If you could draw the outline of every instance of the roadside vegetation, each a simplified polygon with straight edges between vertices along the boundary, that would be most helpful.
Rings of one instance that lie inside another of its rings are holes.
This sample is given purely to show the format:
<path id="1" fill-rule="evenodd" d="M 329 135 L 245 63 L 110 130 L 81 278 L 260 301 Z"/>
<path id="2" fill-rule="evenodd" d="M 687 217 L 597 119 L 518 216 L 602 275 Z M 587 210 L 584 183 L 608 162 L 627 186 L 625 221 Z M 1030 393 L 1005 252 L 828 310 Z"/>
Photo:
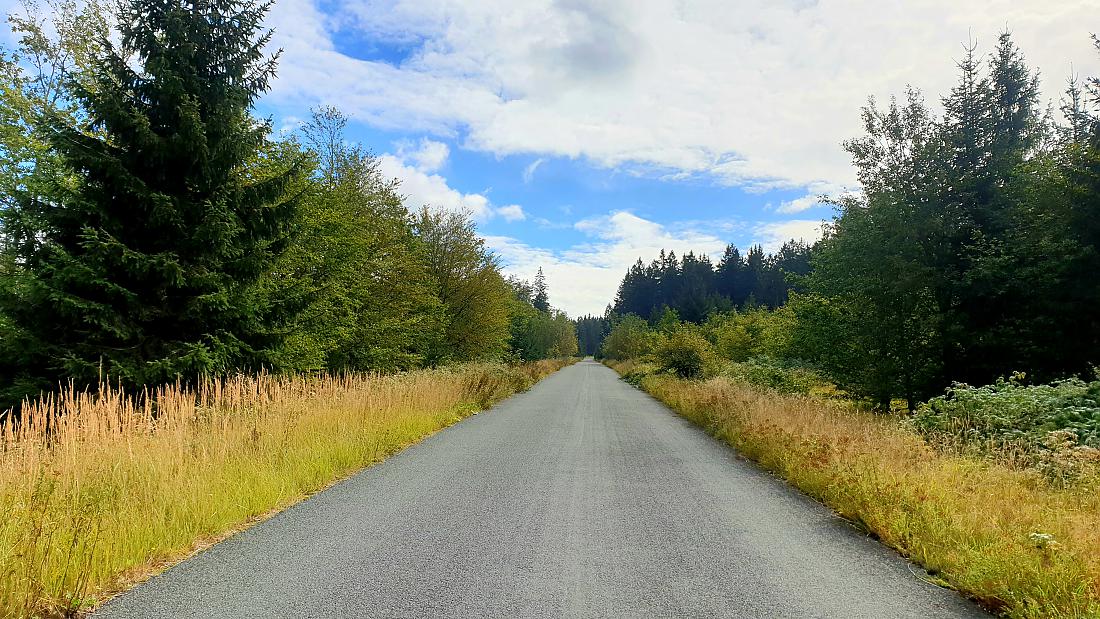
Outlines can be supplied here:
<path id="1" fill-rule="evenodd" d="M 959 85 L 943 97 L 944 114 L 936 118 L 915 90 L 881 108 L 873 102 L 862 112 L 867 134 L 847 143 L 861 181 L 862 193 L 831 198 L 838 212 L 817 244 L 788 243 L 772 255 L 755 246 L 744 256 L 731 245 L 716 265 L 705 255 L 664 253 L 647 265 L 640 260 L 626 273 L 613 304 L 594 331 L 605 333 L 599 354 L 626 379 L 925 567 L 935 579 L 1010 617 L 1100 617 L 1100 324 L 1096 320 L 1100 289 L 1100 235 L 1100 80 L 1070 79 L 1056 119 L 1038 99 L 1038 81 L 1006 32 L 987 58 L 970 49 L 960 65 Z"/>
<path id="2" fill-rule="evenodd" d="M 391 375 L 287 376 L 240 376 L 201 382 L 193 388 L 170 386 L 136 397 L 108 387 L 92 393 L 69 390 L 24 408 L 25 423 L 0 427 L 0 577 L 0 616 L 66 616 L 91 605 L 232 532 L 239 530 L 430 434 L 528 387 L 568 362 L 547 360 L 517 366 L 483 363 Z"/>
<path id="3" fill-rule="evenodd" d="M 926 569 L 932 582 L 953 588 L 1008 617 L 1100 617 L 1100 495 L 1100 467 L 1083 468 L 1072 458 L 1072 446 L 1048 453 L 1054 469 L 1006 464 L 1001 458 L 971 458 L 937 442 L 926 440 L 905 417 L 872 412 L 850 401 L 784 393 L 725 376 L 690 381 L 636 362 L 611 362 L 613 368 L 676 411 L 843 516 Z"/>

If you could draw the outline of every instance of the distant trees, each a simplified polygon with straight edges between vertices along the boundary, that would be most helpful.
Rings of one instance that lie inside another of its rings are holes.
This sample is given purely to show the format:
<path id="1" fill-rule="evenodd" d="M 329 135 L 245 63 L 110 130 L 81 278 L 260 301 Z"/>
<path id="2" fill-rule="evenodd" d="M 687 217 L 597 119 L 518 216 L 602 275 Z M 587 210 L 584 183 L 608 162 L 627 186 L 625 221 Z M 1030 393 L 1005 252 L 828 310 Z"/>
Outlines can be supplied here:
<path id="1" fill-rule="evenodd" d="M 634 314 L 628 314 L 614 319 L 609 333 L 603 341 L 600 352 L 602 357 L 615 360 L 639 359 L 651 354 L 659 343 L 655 333 L 651 330 L 648 322 Z"/>
<path id="2" fill-rule="evenodd" d="M 674 253 L 662 251 L 659 257 L 647 265 L 640 259 L 629 269 L 620 286 L 612 308 L 616 314 L 633 314 L 657 320 L 666 308 L 674 309 L 681 318 L 690 322 L 701 322 L 711 313 L 738 307 L 759 305 L 774 308 L 784 304 L 790 291 L 797 289 L 797 277 L 809 272 L 811 247 L 803 242 L 789 241 L 776 254 L 766 255 L 760 246 L 754 246 L 744 258 L 736 247 L 728 245 L 720 262 L 715 267 L 707 256 L 697 256 L 689 250 L 680 261 Z"/>
<path id="3" fill-rule="evenodd" d="M 514 297 L 514 307 L 512 315 L 510 347 L 513 354 L 524 360 L 529 360 L 576 355 L 579 351 L 576 324 L 563 313 L 553 308 L 549 301 L 548 289 L 542 269 L 539 268 L 534 284 L 517 278 L 509 278 Z"/>
<path id="4" fill-rule="evenodd" d="M 586 315 L 575 320 L 576 330 L 579 343 L 580 354 L 587 356 L 593 356 L 598 353 L 602 342 L 609 332 L 611 327 L 610 321 L 607 317 Z"/>
<path id="5" fill-rule="evenodd" d="M 541 266 L 536 275 L 533 285 L 533 295 L 531 303 L 535 309 L 541 312 L 550 312 L 550 308 L 547 283 Z"/>

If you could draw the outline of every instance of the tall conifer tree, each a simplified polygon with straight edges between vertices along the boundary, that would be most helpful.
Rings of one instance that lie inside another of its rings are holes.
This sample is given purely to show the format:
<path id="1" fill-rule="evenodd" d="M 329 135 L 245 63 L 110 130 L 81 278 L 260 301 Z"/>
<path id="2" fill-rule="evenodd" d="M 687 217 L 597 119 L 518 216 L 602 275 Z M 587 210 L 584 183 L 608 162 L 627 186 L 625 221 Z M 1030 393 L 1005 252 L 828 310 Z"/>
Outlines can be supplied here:
<path id="1" fill-rule="evenodd" d="M 19 333 L 7 342 L 22 353 L 21 373 L 58 379 L 73 378 L 82 386 L 105 376 L 135 385 L 258 366 L 277 342 L 268 326 L 275 321 L 274 312 L 251 287 L 284 248 L 297 200 L 286 192 L 301 172 L 293 163 L 276 168 L 259 160 L 270 135 L 269 123 L 255 121 L 250 110 L 275 73 L 276 59 L 263 51 L 271 36 L 261 23 L 271 4 L 244 0 L 127 0 L 118 8 L 118 43 L 102 40 L 104 55 L 72 90 L 86 120 L 78 126 L 56 117 L 46 125 L 50 143 L 70 172 L 68 183 L 59 183 L 46 195 L 26 200 L 18 207 L 41 225 L 36 242 L 24 247 L 16 260 L 23 266 L 0 300 Z"/>
<path id="2" fill-rule="evenodd" d="M 550 306 L 548 292 L 548 287 L 543 270 L 540 266 L 536 275 L 534 282 L 534 295 L 532 303 L 535 308 L 541 312 L 550 312 Z"/>

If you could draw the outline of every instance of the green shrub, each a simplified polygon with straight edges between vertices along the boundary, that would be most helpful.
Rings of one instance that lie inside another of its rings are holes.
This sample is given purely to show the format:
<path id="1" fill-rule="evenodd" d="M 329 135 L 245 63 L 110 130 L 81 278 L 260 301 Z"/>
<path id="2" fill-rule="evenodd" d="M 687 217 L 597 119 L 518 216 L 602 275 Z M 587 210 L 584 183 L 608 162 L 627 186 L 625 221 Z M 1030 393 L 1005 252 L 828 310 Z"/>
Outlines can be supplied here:
<path id="1" fill-rule="evenodd" d="M 1050 453 L 1089 455 L 1093 449 L 1100 448 L 1100 381 L 1088 382 L 1075 378 L 1042 385 L 1025 385 L 1021 383 L 1021 375 L 981 387 L 956 384 L 943 396 L 937 397 L 919 406 L 913 422 L 918 431 L 933 440 L 967 446 L 984 451 L 1029 452 L 1042 462 Z"/>
<path id="2" fill-rule="evenodd" d="M 616 360 L 640 359 L 650 354 L 653 349 L 656 335 L 650 328 L 648 323 L 636 315 L 628 314 L 618 321 L 605 339 L 600 350 L 601 358 Z"/>
<path id="3" fill-rule="evenodd" d="M 702 332 L 715 348 L 717 354 L 723 359 L 739 362 L 758 356 L 783 357 L 791 351 L 790 335 L 794 328 L 794 315 L 783 307 L 774 311 L 756 307 L 742 312 L 734 311 L 712 314 L 702 326 Z"/>
<path id="4" fill-rule="evenodd" d="M 814 369 L 784 362 L 768 357 L 756 357 L 746 361 L 727 364 L 722 373 L 733 379 L 790 394 L 803 394 L 828 395 L 835 391 L 834 386 Z"/>
<path id="5" fill-rule="evenodd" d="M 708 341 L 692 329 L 686 328 L 680 328 L 663 338 L 656 352 L 657 361 L 661 370 L 673 372 L 679 377 L 692 379 L 702 377 L 713 364 L 715 358 L 713 349 Z"/>

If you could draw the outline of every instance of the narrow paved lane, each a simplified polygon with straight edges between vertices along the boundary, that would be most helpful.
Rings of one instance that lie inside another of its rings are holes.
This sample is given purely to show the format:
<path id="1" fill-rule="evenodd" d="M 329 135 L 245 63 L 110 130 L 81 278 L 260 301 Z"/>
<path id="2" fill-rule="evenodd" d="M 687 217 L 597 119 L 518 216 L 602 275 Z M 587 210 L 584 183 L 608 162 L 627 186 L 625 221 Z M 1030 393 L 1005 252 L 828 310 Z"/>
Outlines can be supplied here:
<path id="1" fill-rule="evenodd" d="M 959 596 L 920 581 L 905 561 L 752 465 L 595 362 L 585 362 L 565 369 L 490 411 L 464 421 L 164 573 L 104 606 L 96 617 L 746 617 L 867 617 L 974 617 L 983 615 Z"/>

